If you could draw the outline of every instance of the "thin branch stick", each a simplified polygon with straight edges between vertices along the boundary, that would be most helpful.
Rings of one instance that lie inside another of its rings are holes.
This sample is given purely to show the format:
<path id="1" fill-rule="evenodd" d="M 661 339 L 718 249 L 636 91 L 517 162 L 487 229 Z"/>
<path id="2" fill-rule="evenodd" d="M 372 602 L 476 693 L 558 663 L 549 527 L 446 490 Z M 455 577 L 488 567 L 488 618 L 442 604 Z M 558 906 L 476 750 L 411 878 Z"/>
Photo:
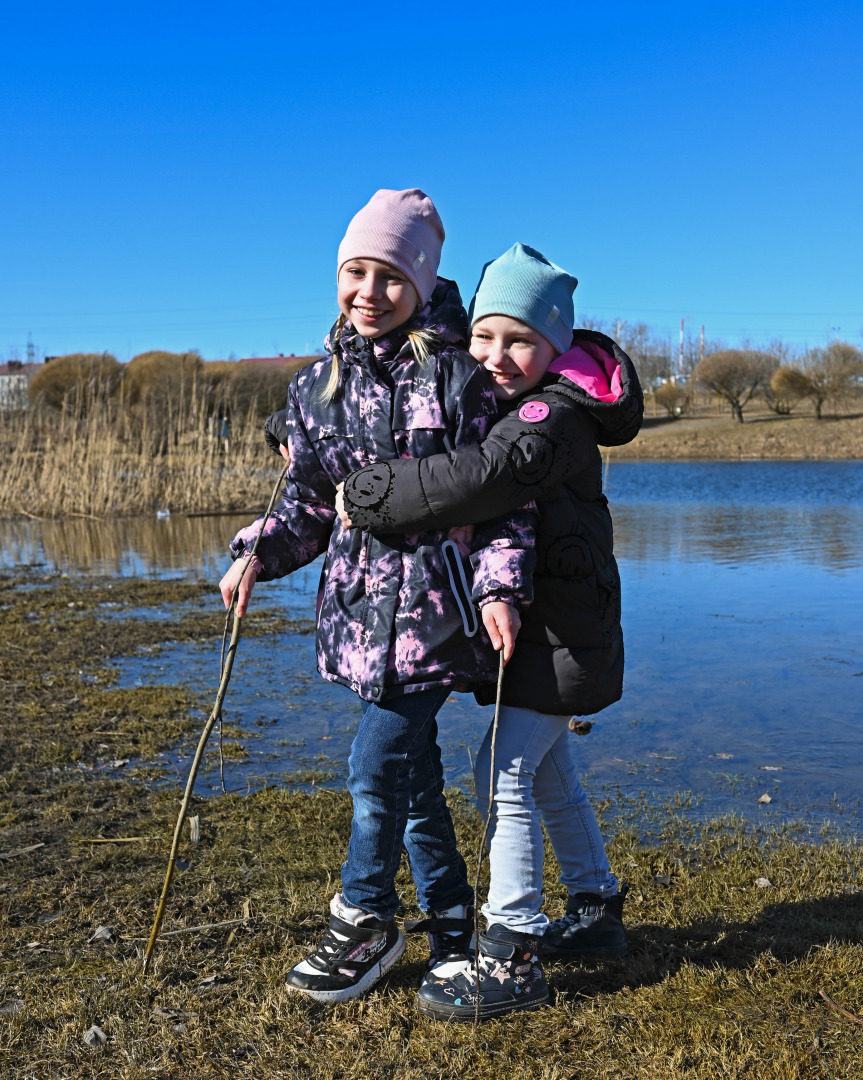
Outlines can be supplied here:
<path id="1" fill-rule="evenodd" d="M 215 929 L 243 924 L 248 924 L 253 921 L 250 916 L 236 919 L 190 927 L 181 928 L 159 934 L 160 940 L 178 936 L 185 934 L 199 932 L 204 932 Z M 147 941 L 147 938 L 124 938 L 124 940 L 129 940 L 135 942 Z"/>
<path id="2" fill-rule="evenodd" d="M 23 855 L 39 849 L 47 845 L 43 842 L 42 842 L 19 849 L 6 852 L 0 852 L 0 859 L 9 859 Z"/>
<path id="3" fill-rule="evenodd" d="M 223 637 L 221 676 L 214 707 L 202 731 L 190 771 L 174 831 L 165 878 L 154 922 L 144 957 L 143 975 L 148 973 L 152 953 L 161 928 L 183 827 L 206 744 L 216 722 L 220 718 L 222 705 L 228 686 L 241 631 L 241 620 L 236 614 L 236 601 L 240 585 L 256 552 L 265 526 L 274 506 L 289 467 L 286 461 L 274 489 L 249 559 L 245 560 L 245 565 L 234 592 L 226 619 L 226 631 L 228 619 L 233 612 L 233 622 L 230 644 L 225 653 Z"/>
<path id="4" fill-rule="evenodd" d="M 498 728 L 504 670 L 504 651 L 503 646 L 500 651 L 499 667 L 490 751 L 490 764 L 488 810 L 477 854 L 477 865 L 474 889 L 474 972 L 476 981 L 474 1027 L 478 1027 L 480 1016 L 480 1008 L 479 939 L 479 884 L 484 850 L 493 814 L 496 740 Z"/>
<path id="5" fill-rule="evenodd" d="M 90 844 L 127 843 L 142 841 L 153 841 L 163 839 L 158 836 L 136 836 L 132 837 L 124 837 L 106 838 L 102 837 L 92 838 L 77 838 L 72 840 L 71 843 Z"/>
<path id="6" fill-rule="evenodd" d="M 819 988 L 819 994 L 831 1008 L 838 1012 L 842 1016 L 863 1027 L 863 1018 L 862 1018 L 838 1005 L 826 992 L 823 988 Z"/>

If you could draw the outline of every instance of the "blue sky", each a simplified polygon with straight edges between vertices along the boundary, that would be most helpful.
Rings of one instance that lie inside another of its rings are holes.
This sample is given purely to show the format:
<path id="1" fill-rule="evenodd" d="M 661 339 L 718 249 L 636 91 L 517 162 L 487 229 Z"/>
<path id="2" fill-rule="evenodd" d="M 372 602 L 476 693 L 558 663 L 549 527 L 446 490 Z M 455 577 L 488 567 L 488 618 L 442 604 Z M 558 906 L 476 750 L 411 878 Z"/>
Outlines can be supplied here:
<path id="1" fill-rule="evenodd" d="M 695 334 L 704 323 L 708 338 L 820 345 L 837 335 L 863 345 L 863 64 L 863 5 L 859 3 L 594 4 L 432 3 L 63 4 L 31 2 L 0 7 L 0 359 L 25 352 L 29 334 L 39 353 L 109 350 L 123 360 L 148 348 L 199 349 L 206 358 L 315 351 L 334 317 L 336 249 L 350 216 L 380 187 L 420 186 L 435 199 L 448 233 L 440 272 L 457 280 L 467 302 L 484 263 L 520 239 L 577 275 L 576 311 L 585 316 L 643 321 L 676 339 L 681 316 Z"/>

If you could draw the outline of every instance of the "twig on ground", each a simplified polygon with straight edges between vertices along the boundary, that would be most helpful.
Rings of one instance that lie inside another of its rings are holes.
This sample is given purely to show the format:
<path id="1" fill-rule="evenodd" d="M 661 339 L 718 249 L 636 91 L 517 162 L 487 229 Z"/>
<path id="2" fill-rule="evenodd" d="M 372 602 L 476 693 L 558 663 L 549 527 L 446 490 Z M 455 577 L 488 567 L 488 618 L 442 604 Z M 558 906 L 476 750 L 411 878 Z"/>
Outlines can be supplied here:
<path id="1" fill-rule="evenodd" d="M 170 931 L 164 932 L 159 935 L 160 940 L 191 933 L 204 932 L 225 927 L 251 923 L 253 920 L 249 917 L 244 917 L 235 919 L 190 927 L 185 927 Z M 123 939 L 134 942 L 140 942 L 147 941 L 150 939 L 137 937 L 125 938 Z"/>
<path id="2" fill-rule="evenodd" d="M 862 1018 L 838 1005 L 826 992 L 823 988 L 819 988 L 819 994 L 831 1008 L 838 1012 L 842 1016 L 863 1027 L 863 1018 Z"/>
<path id="3" fill-rule="evenodd" d="M 45 843 L 38 843 L 21 849 L 5 852 L 0 852 L 0 859 L 9 859 L 23 855 L 39 849 L 45 846 Z"/>
<path id="4" fill-rule="evenodd" d="M 106 838 L 102 837 L 92 838 L 76 838 L 71 840 L 72 843 L 82 843 L 96 844 L 115 843 L 128 843 L 142 841 L 156 841 L 162 838 L 158 836 L 135 836 L 131 837 L 126 837 Z"/>

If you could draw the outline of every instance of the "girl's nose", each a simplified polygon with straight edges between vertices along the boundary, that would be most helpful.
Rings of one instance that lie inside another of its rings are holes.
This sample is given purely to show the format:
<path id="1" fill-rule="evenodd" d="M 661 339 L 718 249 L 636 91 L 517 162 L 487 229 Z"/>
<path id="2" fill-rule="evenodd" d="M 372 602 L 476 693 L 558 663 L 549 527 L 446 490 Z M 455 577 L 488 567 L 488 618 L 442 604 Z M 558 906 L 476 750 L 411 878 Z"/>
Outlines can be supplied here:
<path id="1" fill-rule="evenodd" d="M 381 296 L 384 289 L 384 278 L 377 274 L 368 274 L 365 278 L 362 285 L 361 294 L 365 297 L 370 299 Z"/>
<path id="2" fill-rule="evenodd" d="M 503 345 L 500 341 L 493 341 L 490 346 L 488 356 L 488 360 L 495 365 L 500 365 L 506 361 L 506 351 Z"/>

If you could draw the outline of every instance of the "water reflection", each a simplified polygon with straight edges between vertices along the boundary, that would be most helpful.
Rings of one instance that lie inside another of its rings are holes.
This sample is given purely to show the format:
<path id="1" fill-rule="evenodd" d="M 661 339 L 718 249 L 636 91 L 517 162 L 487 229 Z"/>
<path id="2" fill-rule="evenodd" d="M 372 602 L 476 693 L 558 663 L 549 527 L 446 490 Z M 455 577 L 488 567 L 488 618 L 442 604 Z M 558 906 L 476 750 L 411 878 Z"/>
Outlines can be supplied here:
<path id="1" fill-rule="evenodd" d="M 637 562 L 677 559 L 729 565 L 757 560 L 792 561 L 845 571 L 863 564 L 863 462 L 616 463 L 612 461 L 605 481 L 615 521 L 617 550 L 623 557 Z M 177 515 L 167 520 L 140 518 L 108 520 L 0 521 L 0 562 L 5 566 L 40 563 L 62 570 L 150 576 L 201 575 L 214 579 L 226 565 L 227 542 L 237 529 L 250 521 L 248 514 L 193 518 Z"/>
<path id="2" fill-rule="evenodd" d="M 857 822 L 863 733 L 863 467 L 858 463 L 616 464 L 613 460 L 607 477 L 623 580 L 627 670 L 623 700 L 601 714 L 591 735 L 574 743 L 580 766 L 594 789 L 618 784 L 627 791 L 696 792 L 700 812 L 833 817 L 842 803 L 845 821 Z M 243 644 L 228 699 L 229 718 L 244 726 L 249 759 L 228 764 L 229 785 L 239 788 L 297 767 L 322 766 L 342 777 L 358 709 L 353 694 L 318 679 L 312 637 L 280 635 Z M 4 565 L 41 562 L 65 571 L 203 577 L 215 582 L 226 567 L 226 542 L 245 517 L 0 523 Z M 132 657 L 121 664 L 123 681 L 185 681 L 203 695 L 214 690 L 218 651 L 215 644 L 168 646 L 157 659 Z M 467 746 L 476 747 L 490 716 L 469 698 L 458 695 L 440 713 L 441 740 L 448 777 L 456 781 L 470 772 Z M 319 566 L 315 564 L 286 579 L 262 587 L 294 617 L 313 617 Z M 755 801 L 764 792 L 772 796 L 768 807 Z M 217 785 L 213 771 L 201 783 Z"/>

